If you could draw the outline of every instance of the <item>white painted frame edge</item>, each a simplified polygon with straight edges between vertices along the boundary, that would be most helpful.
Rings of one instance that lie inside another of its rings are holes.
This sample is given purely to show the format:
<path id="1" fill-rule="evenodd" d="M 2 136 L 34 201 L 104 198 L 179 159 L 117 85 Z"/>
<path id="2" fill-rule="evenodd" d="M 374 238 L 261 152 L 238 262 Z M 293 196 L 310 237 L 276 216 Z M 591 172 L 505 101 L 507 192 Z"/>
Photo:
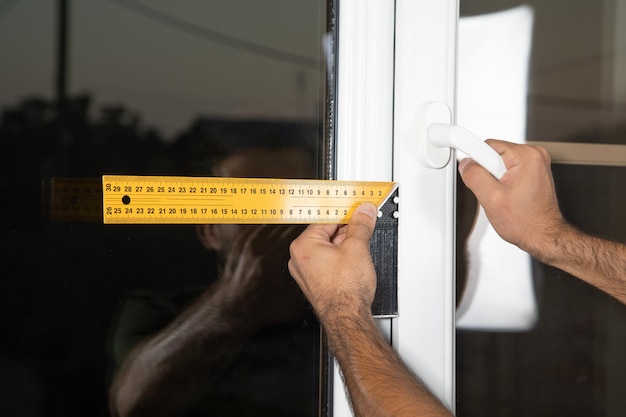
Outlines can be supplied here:
<path id="1" fill-rule="evenodd" d="M 339 4 L 338 22 L 337 85 L 336 142 L 336 175 L 338 180 L 392 181 L 393 132 L 394 31 L 395 0 L 341 0 Z M 333 377 L 333 416 L 338 417 L 348 416 L 352 414 L 341 376 L 336 365 Z M 378 320 L 382 332 L 389 334 L 391 325 L 390 319 Z"/>
<path id="2" fill-rule="evenodd" d="M 444 169 L 434 170 L 420 166 L 415 152 L 416 112 L 420 103 L 435 100 L 444 102 L 454 110 L 456 87 L 456 36 L 458 24 L 458 0 L 341 0 L 339 10 L 336 171 L 338 179 L 361 180 L 394 180 L 401 183 L 399 263 L 399 298 L 400 318 L 381 321 L 381 330 L 391 335 L 393 344 L 405 361 L 450 409 L 454 409 L 454 218 L 456 169 L 454 159 Z M 349 416 L 351 412 L 340 375 L 334 371 L 333 416 Z"/>
<path id="3" fill-rule="evenodd" d="M 392 338 L 393 344 L 404 360 L 424 382 L 431 391 L 453 412 L 455 407 L 455 210 L 456 157 L 453 151 L 450 163 L 441 169 L 426 168 L 417 156 L 417 139 L 426 127 L 419 124 L 419 109 L 428 102 L 438 101 L 446 103 L 452 111 L 452 124 L 454 122 L 456 106 L 457 44 L 459 13 L 458 0 L 396 0 L 396 42 L 394 110 L 394 180 L 400 184 L 399 271 L 399 317 L 393 321 Z"/>

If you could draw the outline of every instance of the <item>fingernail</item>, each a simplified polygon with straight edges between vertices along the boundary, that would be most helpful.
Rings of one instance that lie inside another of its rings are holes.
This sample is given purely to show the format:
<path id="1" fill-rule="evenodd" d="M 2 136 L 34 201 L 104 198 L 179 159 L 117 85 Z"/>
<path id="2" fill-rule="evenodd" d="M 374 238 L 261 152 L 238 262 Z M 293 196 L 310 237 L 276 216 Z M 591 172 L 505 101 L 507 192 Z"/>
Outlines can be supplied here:
<path id="1" fill-rule="evenodd" d="M 470 163 L 471 159 L 469 158 L 463 158 L 458 164 L 458 169 L 460 173 L 461 174 L 462 174 L 467 165 Z"/>
<path id="2" fill-rule="evenodd" d="M 375 205 L 371 203 L 363 203 L 357 208 L 356 212 L 367 214 L 368 216 L 372 218 L 376 218 L 377 217 L 377 213 L 378 211 Z"/>

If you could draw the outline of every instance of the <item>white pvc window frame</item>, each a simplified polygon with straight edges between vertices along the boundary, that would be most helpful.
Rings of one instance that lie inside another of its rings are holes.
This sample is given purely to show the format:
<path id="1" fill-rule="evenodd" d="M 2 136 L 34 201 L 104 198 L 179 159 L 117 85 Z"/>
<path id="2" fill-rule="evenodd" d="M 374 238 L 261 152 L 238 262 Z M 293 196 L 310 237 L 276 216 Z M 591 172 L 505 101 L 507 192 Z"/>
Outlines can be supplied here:
<path id="1" fill-rule="evenodd" d="M 339 0 L 338 27 L 336 166 L 337 179 L 362 180 L 394 180 L 400 184 L 399 255 L 399 318 L 378 320 L 379 327 L 406 362 L 434 393 L 453 411 L 455 395 L 455 298 L 454 223 L 456 163 L 454 154 L 446 167 L 438 170 L 424 167 L 417 157 L 417 139 L 423 126 L 418 125 L 419 105 L 433 101 L 445 102 L 452 111 L 451 123 L 455 122 L 456 98 L 457 35 L 459 18 L 459 0 Z M 553 154 L 553 163 L 626 166 L 625 145 L 570 144 L 539 142 Z M 351 414 L 341 377 L 334 370 L 333 416 L 343 417 Z"/>
<path id="2" fill-rule="evenodd" d="M 456 167 L 454 153 L 448 165 L 441 169 L 426 168 L 420 163 L 417 154 L 420 126 L 417 121 L 420 106 L 430 101 L 440 101 L 455 109 L 456 81 L 456 52 L 459 9 L 457 0 L 340 0 L 338 16 L 336 170 L 337 179 L 360 180 L 394 180 L 400 184 L 399 252 L 398 257 L 399 318 L 380 320 L 380 327 L 407 364 L 450 409 L 454 410 L 455 382 L 455 332 L 454 325 L 455 303 L 454 220 Z M 342 417 L 352 415 L 341 379 L 336 369 L 334 374 L 333 415 Z"/>
<path id="3" fill-rule="evenodd" d="M 338 180 L 358 180 L 389 181 L 393 180 L 393 110 L 395 0 L 339 0 L 338 23 L 337 81 L 336 137 L 335 158 L 336 175 Z M 351 411 L 342 380 L 335 365 L 333 375 L 332 416 L 337 417 L 351 416 Z M 382 319 L 379 324 L 382 330 L 389 336 L 391 329 L 390 319 Z"/>

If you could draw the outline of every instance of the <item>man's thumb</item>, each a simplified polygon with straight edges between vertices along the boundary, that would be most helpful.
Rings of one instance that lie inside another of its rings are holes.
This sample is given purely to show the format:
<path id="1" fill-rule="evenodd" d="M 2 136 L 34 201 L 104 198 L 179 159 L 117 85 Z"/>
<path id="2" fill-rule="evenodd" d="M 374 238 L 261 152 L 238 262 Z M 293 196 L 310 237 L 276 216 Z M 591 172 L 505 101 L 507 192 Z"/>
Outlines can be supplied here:
<path id="1" fill-rule="evenodd" d="M 346 237 L 352 237 L 368 242 L 372 235 L 376 224 L 378 210 L 374 204 L 367 202 L 360 205 L 353 214 L 349 222 Z"/>

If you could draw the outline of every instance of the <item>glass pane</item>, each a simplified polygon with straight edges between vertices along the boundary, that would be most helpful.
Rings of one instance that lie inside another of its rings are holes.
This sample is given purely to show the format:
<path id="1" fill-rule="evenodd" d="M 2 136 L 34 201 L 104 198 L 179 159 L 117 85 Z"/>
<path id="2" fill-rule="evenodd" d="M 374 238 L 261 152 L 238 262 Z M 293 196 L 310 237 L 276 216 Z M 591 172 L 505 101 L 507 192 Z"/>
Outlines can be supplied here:
<path id="1" fill-rule="evenodd" d="M 301 230 L 295 226 L 187 225 L 102 225 L 101 174 L 325 178 L 331 160 L 328 103 L 332 101 L 327 84 L 327 47 L 333 44 L 334 28 L 327 22 L 327 1 L 264 1 L 180 2 L 123 0 L 60 2 L 0 2 L 0 52 L 4 58 L 0 70 L 0 146 L 2 205 L 2 340 L 0 344 L 0 401 L 5 415 L 87 416 L 127 415 L 132 411 L 156 416 L 155 409 L 170 415 L 267 415 L 314 416 L 322 410 L 320 381 L 325 381 L 318 323 L 287 271 L 288 243 Z"/>
<path id="2" fill-rule="evenodd" d="M 474 199 L 459 180 L 457 283 L 459 302 L 457 337 L 457 411 L 459 416 L 527 416 L 531 415 L 620 416 L 626 406 L 626 399 L 622 394 L 626 381 L 626 308 L 609 296 L 556 269 L 543 265 L 495 237 L 487 226 L 482 240 L 475 237 L 479 217 Z M 626 3 L 618 0 L 534 1 L 494 1 L 461 0 L 461 12 L 459 78 L 459 123 L 475 123 L 480 135 L 520 142 L 533 141 L 626 145 L 624 46 L 626 42 Z M 571 223 L 586 232 L 626 242 L 626 198 L 623 191 L 626 178 L 626 160 L 616 166 L 552 164 L 561 210 Z M 493 77 L 491 63 L 501 75 Z M 474 302 L 468 302 L 468 296 L 473 290 Z"/>

